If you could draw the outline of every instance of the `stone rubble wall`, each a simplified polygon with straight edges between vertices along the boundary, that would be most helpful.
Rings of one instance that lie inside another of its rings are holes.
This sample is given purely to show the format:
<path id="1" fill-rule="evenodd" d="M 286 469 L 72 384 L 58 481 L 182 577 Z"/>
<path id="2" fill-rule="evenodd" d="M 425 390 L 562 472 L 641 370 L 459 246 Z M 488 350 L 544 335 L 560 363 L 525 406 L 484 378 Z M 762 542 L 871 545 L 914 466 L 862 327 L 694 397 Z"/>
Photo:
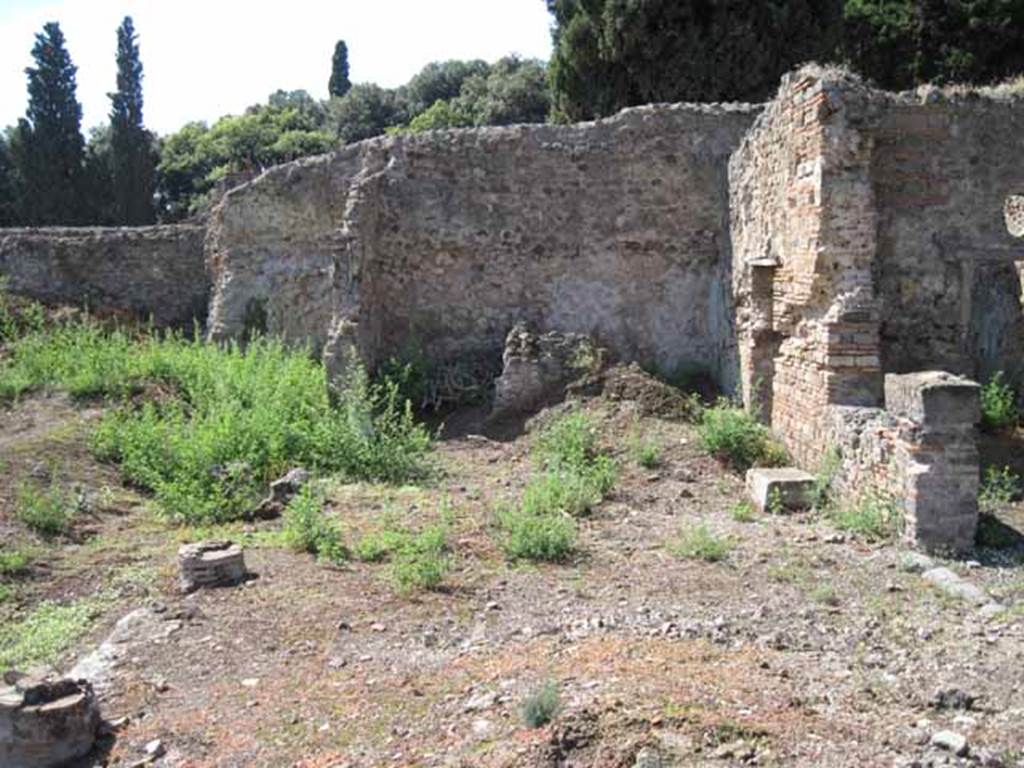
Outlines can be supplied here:
<path id="1" fill-rule="evenodd" d="M 151 318 L 157 326 L 191 327 L 194 322 L 204 322 L 207 314 L 210 286 L 204 263 L 204 227 L 192 225 L 174 225 L 131 228 L 68 228 L 0 229 L 0 276 L 6 280 L 6 290 L 52 304 L 85 306 L 95 313 L 128 313 L 143 319 Z"/>
<path id="2" fill-rule="evenodd" d="M 723 267 L 729 263 L 727 160 L 759 110 L 748 105 L 674 105 L 629 109 L 610 119 L 573 126 L 520 126 L 439 132 L 368 140 L 329 156 L 276 169 L 228 194 L 212 216 L 208 254 L 216 289 L 209 324 L 214 338 L 240 334 L 257 305 L 264 307 L 268 331 L 327 347 L 329 359 L 354 352 L 373 366 L 392 355 L 413 355 L 437 364 L 458 356 L 484 354 L 499 358 L 506 333 L 520 320 L 542 329 L 589 334 L 619 357 L 670 371 L 683 366 L 720 375 L 724 353 L 732 346 L 730 287 Z"/>

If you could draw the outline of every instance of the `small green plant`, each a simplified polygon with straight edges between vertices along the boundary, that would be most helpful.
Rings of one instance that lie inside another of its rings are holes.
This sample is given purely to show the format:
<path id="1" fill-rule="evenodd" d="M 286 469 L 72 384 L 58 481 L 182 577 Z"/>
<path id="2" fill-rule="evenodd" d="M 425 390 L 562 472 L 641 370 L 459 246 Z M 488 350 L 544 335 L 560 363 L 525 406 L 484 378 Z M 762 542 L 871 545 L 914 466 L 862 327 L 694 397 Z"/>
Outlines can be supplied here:
<path id="1" fill-rule="evenodd" d="M 835 445 L 829 447 L 826 451 L 818 471 L 815 475 L 811 500 L 813 509 L 820 512 L 825 511 L 831 502 L 832 487 L 841 466 L 841 453 Z"/>
<path id="2" fill-rule="evenodd" d="M 672 550 L 677 557 L 688 559 L 698 559 L 707 562 L 717 562 L 725 559 L 733 547 L 733 543 L 727 538 L 716 535 L 704 522 L 694 527 L 684 528 L 681 532 L 679 538 L 673 545 Z"/>
<path id="3" fill-rule="evenodd" d="M 755 518 L 755 513 L 753 505 L 747 501 L 739 501 L 730 509 L 730 516 L 734 521 L 743 523 L 752 522 Z"/>
<path id="4" fill-rule="evenodd" d="M 698 436 L 704 450 L 711 455 L 741 471 L 757 466 L 774 466 L 784 463 L 786 458 L 784 450 L 773 440 L 767 427 L 757 421 L 752 414 L 725 401 L 720 401 L 715 406 L 704 410 L 698 428 Z"/>
<path id="5" fill-rule="evenodd" d="M 89 628 L 97 609 L 95 601 L 84 600 L 69 604 L 46 602 L 39 605 L 20 621 L 0 624 L 0 668 L 24 668 L 41 664 L 52 664 L 74 644 Z"/>
<path id="6" fill-rule="evenodd" d="M 540 433 L 533 449 L 534 455 L 542 467 L 553 470 L 576 470 L 587 467 L 597 454 L 597 430 L 591 417 L 586 412 L 576 411 L 551 421 Z"/>
<path id="7" fill-rule="evenodd" d="M 1015 390 L 1005 379 L 1003 371 L 998 371 L 992 377 L 981 389 L 980 399 L 983 427 L 990 430 L 998 430 L 1010 428 L 1017 425 L 1020 415 L 1017 405 L 1017 396 Z"/>
<path id="8" fill-rule="evenodd" d="M 838 606 L 840 602 L 838 595 L 834 587 L 828 584 L 820 584 L 812 590 L 811 597 L 815 602 L 832 607 Z"/>
<path id="9" fill-rule="evenodd" d="M 17 491 L 15 505 L 15 518 L 37 534 L 48 537 L 63 534 L 68 530 L 75 514 L 75 507 L 58 486 L 54 485 L 41 491 L 28 484 L 22 484 Z"/>
<path id="10" fill-rule="evenodd" d="M 328 519 L 324 511 L 322 498 L 310 485 L 306 485 L 289 503 L 284 514 L 283 536 L 287 545 L 294 550 L 314 554 L 321 559 L 337 563 L 343 562 L 348 559 L 348 550 L 343 546 L 341 531 L 336 522 Z"/>
<path id="11" fill-rule="evenodd" d="M 353 548 L 353 554 L 356 559 L 362 562 L 383 562 L 389 558 L 396 552 L 408 545 L 411 536 L 408 532 L 391 528 L 386 528 L 381 530 L 371 532 L 366 534 L 357 541 Z"/>
<path id="12" fill-rule="evenodd" d="M 532 514 L 517 508 L 508 507 L 497 511 L 498 526 L 503 530 L 502 548 L 510 558 L 537 561 L 557 562 L 565 560 L 575 549 L 577 533 L 576 522 L 565 513 Z"/>
<path id="13" fill-rule="evenodd" d="M 900 532 L 903 520 L 899 506 L 893 498 L 876 491 L 872 491 L 865 494 L 853 504 L 846 506 L 837 506 L 832 509 L 830 515 L 834 525 L 839 529 L 860 535 L 870 540 L 879 540 L 892 539 Z"/>
<path id="14" fill-rule="evenodd" d="M 448 555 L 447 532 L 444 526 L 435 525 L 412 537 L 398 549 L 393 558 L 391 569 L 392 577 L 400 592 L 406 593 L 414 589 L 434 590 L 442 583 L 450 568 L 450 560 Z"/>
<path id="15" fill-rule="evenodd" d="M 766 508 L 770 515 L 777 516 L 784 514 L 786 510 L 782 494 L 778 487 L 774 487 L 769 491 Z"/>
<path id="16" fill-rule="evenodd" d="M 540 728 L 553 720 L 561 709 L 561 699 L 558 684 L 549 679 L 539 688 L 529 693 L 522 702 L 520 712 L 524 722 L 529 728 Z"/>
<path id="17" fill-rule="evenodd" d="M 0 575 L 9 576 L 17 575 L 23 572 L 28 568 L 31 558 L 28 554 L 23 551 L 15 549 L 11 550 L 0 549 Z"/>
<path id="18" fill-rule="evenodd" d="M 0 604 L 2 604 L 11 601 L 15 598 L 17 592 L 16 588 L 12 585 L 0 583 Z"/>
<path id="19" fill-rule="evenodd" d="M 1021 478 L 1007 466 L 1000 468 L 991 466 L 986 469 L 979 489 L 978 502 L 979 511 L 983 514 L 992 514 L 1009 504 L 1021 494 Z"/>

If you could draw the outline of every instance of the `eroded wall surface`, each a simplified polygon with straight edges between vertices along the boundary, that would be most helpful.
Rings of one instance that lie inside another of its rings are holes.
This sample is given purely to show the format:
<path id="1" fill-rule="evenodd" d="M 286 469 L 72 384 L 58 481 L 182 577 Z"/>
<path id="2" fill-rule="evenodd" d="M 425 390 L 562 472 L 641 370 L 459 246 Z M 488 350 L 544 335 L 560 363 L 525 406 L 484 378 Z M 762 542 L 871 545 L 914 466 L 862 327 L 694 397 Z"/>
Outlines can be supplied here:
<path id="1" fill-rule="evenodd" d="M 1021 291 L 1014 261 L 1024 261 L 1024 241 L 1010 235 L 1003 213 L 1007 197 L 1024 192 L 1024 112 L 1017 101 L 951 95 L 931 90 L 921 104 L 888 94 L 872 94 L 874 113 L 868 130 L 874 144 L 871 170 L 878 214 L 876 273 L 881 312 L 882 355 L 886 370 L 901 372 L 938 368 L 984 379 L 1001 368 L 1018 381 L 1024 372 L 1024 328 L 1021 316 Z"/>
<path id="2" fill-rule="evenodd" d="M 573 126 L 519 126 L 373 139 L 324 158 L 275 170 L 227 195 L 212 220 L 209 254 L 216 294 L 209 324 L 215 336 L 237 335 L 261 305 L 270 331 L 319 344 L 340 334 L 371 364 L 393 354 L 418 355 L 433 363 L 470 355 L 500 355 L 505 334 L 520 319 L 544 329 L 589 333 L 618 356 L 670 371 L 685 366 L 720 373 L 724 351 L 732 347 L 726 162 L 758 111 L 754 106 L 672 106 L 634 108 L 607 120 Z"/>
<path id="3" fill-rule="evenodd" d="M 130 313 L 144 319 L 151 317 L 157 325 L 190 327 L 195 322 L 205 322 L 210 288 L 204 264 L 204 227 L 189 225 L 129 228 L 72 228 L 0 229 L 0 274 L 5 278 L 8 290 L 53 304 L 83 305 L 97 312 L 112 311 Z"/>

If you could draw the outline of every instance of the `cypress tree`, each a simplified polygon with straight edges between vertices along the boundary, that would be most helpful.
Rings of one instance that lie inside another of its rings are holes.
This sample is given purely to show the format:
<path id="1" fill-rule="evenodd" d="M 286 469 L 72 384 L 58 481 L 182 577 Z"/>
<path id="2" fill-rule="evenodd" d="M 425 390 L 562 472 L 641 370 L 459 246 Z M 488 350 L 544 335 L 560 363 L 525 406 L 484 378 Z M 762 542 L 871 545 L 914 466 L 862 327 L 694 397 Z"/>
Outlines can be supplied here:
<path id="1" fill-rule="evenodd" d="M 84 220 L 84 205 L 81 197 L 84 142 L 80 129 L 82 110 L 76 96 L 76 67 L 72 64 L 59 24 L 50 21 L 37 36 L 32 51 L 35 66 L 26 68 L 29 100 L 26 117 L 19 122 L 16 139 L 17 149 L 14 158 L 22 185 L 22 218 L 25 223 L 37 225 L 74 224 Z"/>
<path id="2" fill-rule="evenodd" d="M 153 193 L 155 188 L 155 161 L 150 133 L 144 128 L 142 87 L 143 71 L 132 17 L 126 16 L 117 31 L 117 65 L 116 92 L 108 94 L 112 104 L 110 116 L 111 134 L 110 168 L 113 186 L 114 217 L 119 223 L 133 225 L 148 224 L 154 221 Z"/>
<path id="3" fill-rule="evenodd" d="M 328 87 L 330 97 L 343 97 L 351 88 L 351 83 L 349 76 L 348 49 L 344 40 L 339 40 L 335 47 L 332 59 L 332 69 Z"/>

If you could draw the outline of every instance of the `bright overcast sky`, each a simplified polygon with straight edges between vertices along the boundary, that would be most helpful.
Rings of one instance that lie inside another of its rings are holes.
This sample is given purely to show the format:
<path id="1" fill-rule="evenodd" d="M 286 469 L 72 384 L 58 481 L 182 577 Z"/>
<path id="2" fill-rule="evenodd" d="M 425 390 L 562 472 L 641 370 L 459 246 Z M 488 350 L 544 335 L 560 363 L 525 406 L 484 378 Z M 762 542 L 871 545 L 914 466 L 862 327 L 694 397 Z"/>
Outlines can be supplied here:
<path id="1" fill-rule="evenodd" d="M 60 22 L 77 74 L 78 97 L 84 108 L 83 130 L 106 121 L 115 78 L 116 28 L 125 14 L 134 17 L 144 69 L 145 119 L 147 126 L 165 135 L 190 120 L 212 120 L 263 101 L 274 89 L 305 89 L 318 98 L 325 97 L 334 43 L 340 38 L 347 41 L 352 82 L 375 82 L 388 88 L 404 83 L 425 64 L 434 60 L 480 58 L 490 61 L 510 53 L 547 60 L 550 52 L 550 24 L 544 0 L 311 0 L 174 0 L 0 0 L 0 127 L 15 123 L 26 107 L 25 67 L 30 65 L 34 35 L 47 20 Z"/>

